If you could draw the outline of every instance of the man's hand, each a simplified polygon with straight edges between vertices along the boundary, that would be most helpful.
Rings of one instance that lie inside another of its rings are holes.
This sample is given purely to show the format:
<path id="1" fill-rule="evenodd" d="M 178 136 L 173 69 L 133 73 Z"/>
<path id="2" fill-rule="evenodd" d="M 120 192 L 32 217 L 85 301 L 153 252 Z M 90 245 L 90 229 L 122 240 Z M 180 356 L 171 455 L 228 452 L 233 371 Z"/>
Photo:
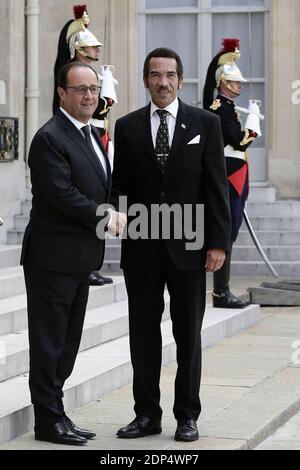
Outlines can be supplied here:
<path id="1" fill-rule="evenodd" d="M 125 213 L 116 212 L 109 208 L 108 212 L 110 213 L 111 219 L 107 227 L 109 233 L 114 236 L 119 236 L 117 235 L 123 234 L 122 233 L 127 222 L 127 217 Z"/>
<path id="2" fill-rule="evenodd" d="M 221 249 L 210 249 L 212 250 L 208 250 L 207 255 L 205 268 L 207 273 L 208 272 L 213 272 L 217 271 L 222 268 L 223 265 L 225 260 L 225 250 Z"/>

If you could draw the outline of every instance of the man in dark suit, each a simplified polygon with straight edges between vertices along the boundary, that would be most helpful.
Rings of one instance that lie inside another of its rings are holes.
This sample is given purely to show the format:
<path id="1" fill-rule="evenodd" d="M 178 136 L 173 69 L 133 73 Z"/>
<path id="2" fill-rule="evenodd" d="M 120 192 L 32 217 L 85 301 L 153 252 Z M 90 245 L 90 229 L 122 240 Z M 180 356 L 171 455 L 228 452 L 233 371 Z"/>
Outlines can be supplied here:
<path id="1" fill-rule="evenodd" d="M 173 411 L 177 422 L 175 440 L 190 441 L 198 439 L 197 420 L 201 409 L 199 395 L 201 368 L 201 329 L 205 308 L 206 280 L 205 271 L 213 272 L 221 268 L 229 245 L 230 229 L 230 216 L 222 137 L 219 118 L 205 111 L 188 106 L 177 98 L 177 90 L 182 87 L 183 69 L 180 57 L 172 50 L 161 48 L 153 51 L 147 56 L 144 66 L 144 83 L 151 96 L 151 104 L 124 117 L 117 121 L 115 131 L 115 160 L 113 176 L 113 196 L 127 195 L 128 208 L 134 204 L 143 204 L 150 212 L 154 204 L 179 205 L 184 212 L 184 205 L 189 205 L 194 216 L 192 223 L 194 230 L 200 232 L 204 221 L 196 222 L 195 213 L 198 205 L 205 205 L 205 240 L 203 248 L 187 249 L 187 236 L 179 239 L 172 235 L 176 227 L 170 226 L 171 239 L 164 239 L 161 227 L 159 239 L 130 237 L 131 218 L 128 223 L 128 236 L 123 239 L 121 264 L 123 268 L 129 300 L 130 349 L 134 373 L 133 386 L 136 418 L 127 426 L 120 429 L 116 434 L 121 438 L 136 438 L 161 432 L 161 416 L 159 380 L 160 376 L 162 345 L 160 326 L 164 305 L 164 290 L 166 284 L 170 295 L 170 310 L 177 350 L 178 368 L 175 383 L 175 399 Z M 157 225 L 157 220 L 149 218 L 149 226 Z"/>
<path id="2" fill-rule="evenodd" d="M 89 289 L 88 279 L 90 271 L 101 267 L 104 254 L 104 239 L 97 238 L 96 227 L 103 217 L 96 216 L 98 206 L 107 202 L 110 194 L 111 184 L 110 166 L 97 131 L 88 123 L 98 103 L 99 90 L 97 73 L 90 67 L 80 63 L 70 63 L 59 71 L 59 82 L 60 110 L 36 133 L 31 146 L 29 156 L 33 197 L 29 223 L 25 232 L 21 259 L 24 269 L 27 297 L 30 355 L 29 385 L 35 416 L 35 439 L 64 444 L 85 444 L 87 440 L 95 437 L 95 433 L 78 428 L 67 416 L 64 411 L 62 389 L 73 368 L 80 343 Z M 118 221 L 116 212 L 111 212 L 110 231 L 115 234 L 121 230 L 119 224 L 125 224 L 121 216 Z"/>

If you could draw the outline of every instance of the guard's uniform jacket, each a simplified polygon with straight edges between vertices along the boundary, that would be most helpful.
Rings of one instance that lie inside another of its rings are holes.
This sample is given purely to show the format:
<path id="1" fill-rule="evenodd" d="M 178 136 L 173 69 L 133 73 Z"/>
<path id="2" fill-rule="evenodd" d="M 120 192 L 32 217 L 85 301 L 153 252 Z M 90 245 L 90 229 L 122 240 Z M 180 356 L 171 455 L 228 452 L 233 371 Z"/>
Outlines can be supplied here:
<path id="1" fill-rule="evenodd" d="M 242 222 L 243 212 L 248 195 L 249 189 L 248 167 L 247 156 L 247 149 L 256 138 L 257 134 L 251 130 L 247 129 L 243 129 L 242 124 L 239 117 L 239 113 L 236 111 L 234 102 L 228 98 L 219 94 L 209 109 L 220 117 L 224 143 L 224 152 L 226 160 L 228 181 L 229 181 L 229 187 L 232 222 L 232 228 L 231 241 L 233 242 L 237 239 L 238 232 Z"/>

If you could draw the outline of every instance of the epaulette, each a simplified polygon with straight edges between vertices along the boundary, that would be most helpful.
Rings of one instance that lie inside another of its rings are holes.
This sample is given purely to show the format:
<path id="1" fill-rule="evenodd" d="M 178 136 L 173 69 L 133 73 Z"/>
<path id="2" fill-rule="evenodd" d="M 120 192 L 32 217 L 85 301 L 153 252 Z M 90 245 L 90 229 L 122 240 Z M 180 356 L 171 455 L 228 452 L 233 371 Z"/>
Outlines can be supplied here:
<path id="1" fill-rule="evenodd" d="M 215 99 L 213 103 L 210 107 L 210 110 L 211 108 L 214 112 L 215 111 L 222 106 L 221 103 L 220 99 Z"/>

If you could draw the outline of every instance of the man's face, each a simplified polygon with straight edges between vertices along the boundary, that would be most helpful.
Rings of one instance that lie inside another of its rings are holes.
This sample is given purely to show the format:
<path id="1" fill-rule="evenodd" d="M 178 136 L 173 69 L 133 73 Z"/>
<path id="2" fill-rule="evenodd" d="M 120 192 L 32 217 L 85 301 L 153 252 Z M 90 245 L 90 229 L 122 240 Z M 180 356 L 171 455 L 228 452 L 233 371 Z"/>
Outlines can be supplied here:
<path id="1" fill-rule="evenodd" d="M 74 67 L 69 71 L 68 78 L 68 84 L 66 89 L 58 87 L 58 92 L 62 108 L 66 110 L 69 114 L 80 122 L 87 123 L 92 117 L 98 105 L 98 94 L 91 94 L 89 89 L 85 95 L 80 94 L 78 91 L 79 87 L 85 87 L 98 86 L 97 78 L 95 74 L 91 69 L 83 67 Z M 76 87 L 74 88 L 68 88 L 70 87 Z"/>
<path id="2" fill-rule="evenodd" d="M 96 46 L 86 46 L 88 47 L 83 47 L 83 51 L 90 57 L 94 60 L 92 60 L 86 57 L 80 56 L 80 60 L 85 61 L 86 61 L 89 63 L 90 63 L 94 61 L 99 61 L 100 55 L 100 47 Z"/>
<path id="3" fill-rule="evenodd" d="M 228 88 L 230 93 L 231 93 L 233 99 L 234 98 L 240 96 L 240 95 L 242 91 L 243 86 L 241 82 L 235 81 L 227 81 L 227 82 L 229 86 Z"/>
<path id="4" fill-rule="evenodd" d="M 149 89 L 152 101 L 156 106 L 162 109 L 166 107 L 176 99 L 177 95 L 177 91 L 182 83 L 182 79 L 179 80 L 177 72 L 177 63 L 175 59 L 171 58 L 165 58 L 150 58 L 150 68 L 148 77 L 144 81 L 145 87 Z"/>

